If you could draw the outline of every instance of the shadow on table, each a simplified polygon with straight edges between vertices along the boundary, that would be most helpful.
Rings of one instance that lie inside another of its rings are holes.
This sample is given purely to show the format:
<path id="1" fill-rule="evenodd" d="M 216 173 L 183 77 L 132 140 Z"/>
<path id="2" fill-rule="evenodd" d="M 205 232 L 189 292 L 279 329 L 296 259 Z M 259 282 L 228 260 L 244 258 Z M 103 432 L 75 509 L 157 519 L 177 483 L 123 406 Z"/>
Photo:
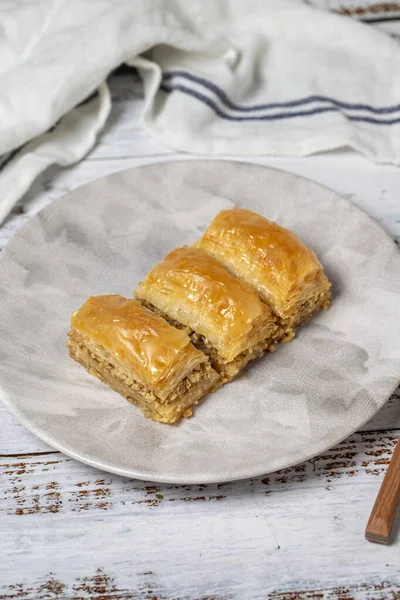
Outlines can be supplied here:
<path id="1" fill-rule="evenodd" d="M 391 544 L 399 543 L 400 541 L 400 509 L 398 509 L 396 517 L 394 522 L 393 525 L 389 542 Z"/>

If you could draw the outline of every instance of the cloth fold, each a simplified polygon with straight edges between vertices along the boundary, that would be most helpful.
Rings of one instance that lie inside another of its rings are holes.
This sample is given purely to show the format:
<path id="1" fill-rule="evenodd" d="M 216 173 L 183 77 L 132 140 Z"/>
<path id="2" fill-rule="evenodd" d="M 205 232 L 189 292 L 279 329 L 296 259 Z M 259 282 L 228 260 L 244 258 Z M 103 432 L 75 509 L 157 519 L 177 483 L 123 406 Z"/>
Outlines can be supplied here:
<path id="1" fill-rule="evenodd" d="M 234 154 L 306 155 L 347 145 L 378 162 L 400 163 L 400 46 L 386 34 L 349 19 L 312 8 L 299 0 L 220 0 L 212 3 L 178 0 L 38 0 L 32 4 L 23 0 L 4 0 L 0 6 L 0 222 L 42 169 L 53 163 L 67 165 L 79 160 L 90 150 L 110 111 L 110 98 L 105 81 L 110 72 L 123 63 L 137 67 L 144 83 L 143 123 L 154 136 L 167 146 L 183 151 L 209 155 Z M 80 104 L 97 91 L 93 100 Z"/>

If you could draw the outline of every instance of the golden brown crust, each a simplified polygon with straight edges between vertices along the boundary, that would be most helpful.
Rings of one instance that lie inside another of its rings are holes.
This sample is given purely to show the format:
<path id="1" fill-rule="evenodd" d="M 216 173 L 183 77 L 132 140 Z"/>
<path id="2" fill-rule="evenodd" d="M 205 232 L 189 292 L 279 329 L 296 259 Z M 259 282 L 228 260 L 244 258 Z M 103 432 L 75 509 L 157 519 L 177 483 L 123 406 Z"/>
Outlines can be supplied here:
<path id="1" fill-rule="evenodd" d="M 223 359 L 214 346 L 203 336 L 186 327 L 168 316 L 153 305 L 143 300 L 143 305 L 150 310 L 163 317 L 175 327 L 186 330 L 194 346 L 203 352 L 209 358 L 211 365 L 221 378 L 221 385 L 230 382 L 247 364 L 265 353 L 271 353 L 275 351 L 275 344 L 283 341 L 283 330 L 277 329 L 272 338 L 268 337 L 260 341 L 236 356 L 233 360 L 229 361 Z"/>
<path id="2" fill-rule="evenodd" d="M 208 359 L 191 344 L 187 332 L 178 330 L 167 323 L 163 319 L 142 307 L 137 301 L 124 298 L 118 295 L 89 297 L 81 308 L 71 317 L 71 329 L 86 337 L 100 353 L 106 354 L 125 371 L 132 374 L 134 379 L 148 387 L 161 398 L 167 397 L 180 381 L 198 365 Z"/>
<path id="3" fill-rule="evenodd" d="M 314 251 L 307 247 L 290 231 L 247 209 L 234 208 L 236 209 L 222 211 L 216 216 L 196 246 L 205 250 L 218 259 L 230 270 L 253 286 L 264 300 L 279 317 L 291 321 L 295 319 L 297 308 L 318 293 L 328 291 L 330 284 Z"/>
<path id="4" fill-rule="evenodd" d="M 201 249 L 185 246 L 169 253 L 161 263 L 155 266 L 139 287 L 135 295 L 140 299 L 153 305 L 169 317 L 188 327 L 193 331 L 209 340 L 223 358 L 229 361 L 258 342 L 272 336 L 277 327 L 275 318 L 266 305 L 261 302 L 257 294 L 247 283 L 237 278 L 226 270 L 220 262 Z"/>

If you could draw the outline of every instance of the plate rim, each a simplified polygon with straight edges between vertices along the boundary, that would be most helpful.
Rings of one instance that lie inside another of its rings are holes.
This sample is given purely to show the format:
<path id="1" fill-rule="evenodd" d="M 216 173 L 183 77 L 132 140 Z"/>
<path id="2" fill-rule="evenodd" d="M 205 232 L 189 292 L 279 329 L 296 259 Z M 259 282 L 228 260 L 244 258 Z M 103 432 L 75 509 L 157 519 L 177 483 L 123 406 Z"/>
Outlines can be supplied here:
<path id="1" fill-rule="evenodd" d="M 233 478 L 231 477 L 191 478 L 185 477 L 181 479 L 172 476 L 157 476 L 147 475 L 143 472 L 133 470 L 121 469 L 104 464 L 81 455 L 47 438 L 47 434 L 37 433 L 35 429 L 14 404 L 8 402 L 1 393 L 0 398 L 9 410 L 26 429 L 35 435 L 42 441 L 55 450 L 77 461 L 102 471 L 116 475 L 146 482 L 157 483 L 183 485 L 211 485 L 239 481 L 256 478 L 278 472 L 283 469 L 291 468 L 304 463 L 321 454 L 335 447 L 347 439 L 361 428 L 386 405 L 389 400 L 400 383 L 400 378 L 394 385 L 388 397 L 377 409 L 372 411 L 371 415 L 355 428 L 351 428 L 346 434 L 333 443 L 328 445 L 298 461 L 269 470 L 256 471 L 253 473 L 239 474 Z M 26 455 L 30 455 L 29 451 Z"/>
<path id="2" fill-rule="evenodd" d="M 4 393 L 0 389 L 0 399 L 21 425 L 53 449 L 77 461 L 102 471 L 125 477 L 157 483 L 188 485 L 202 485 L 241 481 L 266 475 L 304 463 L 338 445 L 356 432 L 372 419 L 386 404 L 397 388 L 400 382 L 400 374 L 398 379 L 393 385 L 385 400 L 371 407 L 367 417 L 355 427 L 351 427 L 343 436 L 298 461 L 275 468 L 251 472 L 248 468 L 245 473 L 238 472 L 235 476 L 205 476 L 193 477 L 183 476 L 183 478 L 169 475 L 151 475 L 142 470 L 120 468 L 109 465 L 81 454 L 61 444 L 50 435 L 36 428 L 13 401 L 5 397 Z M 198 163 L 233 163 L 252 167 L 256 169 L 264 169 L 288 175 L 308 182 L 338 196 L 348 205 L 371 219 L 376 229 L 388 239 L 400 253 L 393 239 L 383 226 L 365 210 L 345 197 L 339 192 L 323 184 L 293 172 L 265 165 L 232 158 L 203 158 L 192 157 L 184 159 L 162 160 L 122 169 L 87 182 L 67 192 L 44 207 L 19 228 L 7 243 L 0 255 L 0 268 L 16 255 L 13 251 L 14 241 L 20 235 L 41 220 L 46 221 L 57 207 L 68 200 L 69 195 L 88 186 L 100 180 L 138 169 L 142 170 L 160 165 L 171 164 L 179 164 L 191 162 Z"/>

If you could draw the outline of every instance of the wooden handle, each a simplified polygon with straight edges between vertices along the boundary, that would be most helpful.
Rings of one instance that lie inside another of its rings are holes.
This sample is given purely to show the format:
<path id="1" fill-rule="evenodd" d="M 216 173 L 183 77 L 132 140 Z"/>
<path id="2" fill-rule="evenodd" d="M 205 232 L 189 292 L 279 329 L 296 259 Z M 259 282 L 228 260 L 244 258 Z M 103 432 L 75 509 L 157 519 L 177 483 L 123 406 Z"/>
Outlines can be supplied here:
<path id="1" fill-rule="evenodd" d="M 365 532 L 366 539 L 372 542 L 384 544 L 388 544 L 390 533 L 396 513 L 397 508 L 400 501 L 400 439 L 396 446 L 370 516 Z"/>

